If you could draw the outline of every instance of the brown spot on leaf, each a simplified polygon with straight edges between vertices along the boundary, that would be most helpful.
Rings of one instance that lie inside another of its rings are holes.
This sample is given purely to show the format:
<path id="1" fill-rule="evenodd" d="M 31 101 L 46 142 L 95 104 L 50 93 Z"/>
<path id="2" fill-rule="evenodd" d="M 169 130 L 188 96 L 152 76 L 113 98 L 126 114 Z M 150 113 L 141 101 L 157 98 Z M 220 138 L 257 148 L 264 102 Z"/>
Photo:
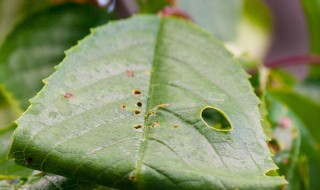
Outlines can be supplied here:
<path id="1" fill-rule="evenodd" d="M 157 120 L 151 127 L 151 128 L 155 128 L 159 126 L 160 126 L 160 124 Z"/>
<path id="2" fill-rule="evenodd" d="M 73 97 L 73 94 L 68 92 L 64 94 L 64 98 L 68 99 Z"/>
<path id="3" fill-rule="evenodd" d="M 141 95 L 141 91 L 139 90 L 133 90 L 133 94 L 136 95 Z"/>
<path id="4" fill-rule="evenodd" d="M 156 106 L 155 109 L 158 110 L 156 109 L 161 109 L 166 107 L 170 104 L 160 104 Z"/>
<path id="5" fill-rule="evenodd" d="M 181 126 L 177 125 L 173 125 L 173 128 L 179 128 Z"/>
<path id="6" fill-rule="evenodd" d="M 136 129 L 140 129 L 144 127 L 140 124 L 136 125 L 132 128 Z"/>
<path id="7" fill-rule="evenodd" d="M 124 108 L 125 110 L 126 106 L 125 104 L 121 104 L 120 106 L 123 110 Z"/>
<path id="8" fill-rule="evenodd" d="M 136 180 L 136 176 L 131 176 L 130 175 L 129 180 L 134 181 Z"/>
<path id="9" fill-rule="evenodd" d="M 128 77 L 134 77 L 134 71 L 130 70 L 126 70 L 126 73 Z"/>
<path id="10" fill-rule="evenodd" d="M 141 110 L 139 109 L 135 109 L 134 111 L 135 115 L 139 115 L 141 112 Z"/>

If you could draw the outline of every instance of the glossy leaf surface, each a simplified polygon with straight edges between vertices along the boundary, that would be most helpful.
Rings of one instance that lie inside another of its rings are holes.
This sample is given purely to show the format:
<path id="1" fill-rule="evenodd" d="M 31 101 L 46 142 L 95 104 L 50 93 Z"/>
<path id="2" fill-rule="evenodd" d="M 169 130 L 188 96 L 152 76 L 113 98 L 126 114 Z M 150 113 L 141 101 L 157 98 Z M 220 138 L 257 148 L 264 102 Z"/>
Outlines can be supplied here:
<path id="1" fill-rule="evenodd" d="M 32 101 L 32 105 L 19 121 L 10 155 L 18 164 L 60 175 L 85 180 L 112 188 L 131 189 L 197 189 L 201 188 L 212 189 L 229 189 L 233 188 L 246 189 L 277 189 L 287 182 L 280 176 L 265 176 L 266 171 L 277 169 L 271 158 L 261 126 L 258 108 L 258 100 L 253 93 L 245 73 L 240 66 L 216 39 L 209 34 L 191 23 L 174 19 L 163 19 L 152 16 L 138 16 L 131 19 L 110 24 L 97 29 L 77 46 L 67 52 L 67 56 L 59 66 L 57 71 L 46 81 L 47 85 Z M 229 121 L 233 126 L 232 130 L 223 131 L 208 127 L 201 117 L 201 111 L 208 106 L 219 111 L 220 117 L 214 121 Z"/>

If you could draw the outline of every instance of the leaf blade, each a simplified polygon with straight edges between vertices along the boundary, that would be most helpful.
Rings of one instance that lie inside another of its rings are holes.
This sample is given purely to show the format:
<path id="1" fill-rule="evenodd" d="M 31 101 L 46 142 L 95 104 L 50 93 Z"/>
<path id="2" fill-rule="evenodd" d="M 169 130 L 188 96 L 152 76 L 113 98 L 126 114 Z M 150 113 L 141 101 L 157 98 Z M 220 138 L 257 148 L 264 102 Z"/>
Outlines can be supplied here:
<path id="1" fill-rule="evenodd" d="M 282 178 L 265 176 L 266 171 L 276 169 L 265 142 L 266 138 L 261 128 L 258 107 L 258 100 L 254 95 L 244 72 L 220 43 L 209 34 L 189 23 L 172 19 L 165 19 L 149 16 L 139 16 L 129 20 L 113 23 L 98 29 L 67 53 L 67 58 L 60 64 L 56 73 L 47 80 L 48 84 L 32 101 L 32 105 L 19 121 L 19 128 L 15 134 L 11 155 L 19 164 L 70 177 L 83 178 L 105 186 L 117 188 L 157 189 L 166 188 L 231 188 L 233 184 L 240 188 L 253 189 L 258 186 L 264 189 L 276 189 L 287 182 Z M 201 110 L 208 105 L 218 109 L 228 116 L 235 128 L 229 132 L 222 132 L 208 127 L 201 119 Z M 136 101 L 142 102 L 142 107 L 137 106 Z M 257 180 L 247 179 L 249 175 Z M 222 80 L 218 77 L 226 74 Z M 251 99 L 244 103 L 242 99 Z M 23 149 L 25 154 L 18 154 Z M 191 41 L 184 41 L 186 37 Z M 118 35 L 113 37 L 115 31 Z"/>

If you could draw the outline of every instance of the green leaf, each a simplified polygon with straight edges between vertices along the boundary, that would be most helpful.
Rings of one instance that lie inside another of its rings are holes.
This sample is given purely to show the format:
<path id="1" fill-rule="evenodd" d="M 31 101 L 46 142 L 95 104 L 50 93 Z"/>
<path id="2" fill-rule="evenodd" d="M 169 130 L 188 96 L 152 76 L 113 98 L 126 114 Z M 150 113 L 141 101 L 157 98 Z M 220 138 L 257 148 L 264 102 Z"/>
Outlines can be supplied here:
<path id="1" fill-rule="evenodd" d="M 108 189 L 97 185 L 94 185 L 84 181 L 80 182 L 76 180 L 67 179 L 67 178 L 59 176 L 47 175 L 43 176 L 38 172 L 15 164 L 13 160 L 7 160 L 7 154 L 9 151 L 11 143 L 11 137 L 16 126 L 12 124 L 12 126 L 5 129 L 0 129 L 0 182 L 0 189 L 6 189 L 11 190 L 21 188 L 25 188 L 35 190 L 39 190 L 70 189 L 85 189 L 83 190 L 92 189 Z"/>
<path id="2" fill-rule="evenodd" d="M 14 26 L 22 20 L 29 15 L 33 14 L 33 13 L 44 9 L 48 7 L 49 5 L 49 0 L 40 0 L 42 1 L 36 0 L 0 0 L 0 46 L 7 35 L 14 27 Z"/>
<path id="3" fill-rule="evenodd" d="M 320 80 L 307 80 L 302 83 L 297 85 L 294 90 L 296 92 L 301 95 L 309 98 L 316 102 L 320 105 Z"/>
<path id="4" fill-rule="evenodd" d="M 21 112 L 16 102 L 11 98 L 10 99 L 10 94 L 4 90 L 2 86 L 0 84 L 0 130 L 7 127 L 12 124 L 14 120 L 18 118 L 21 113 Z"/>
<path id="5" fill-rule="evenodd" d="M 277 169 L 271 158 L 260 123 L 258 100 L 254 94 L 245 74 L 241 67 L 215 38 L 195 25 L 184 21 L 152 16 L 138 16 L 131 19 L 117 22 L 98 28 L 78 45 L 67 52 L 67 56 L 59 66 L 57 71 L 46 81 L 47 85 L 32 101 L 32 105 L 18 121 L 19 126 L 15 133 L 10 156 L 20 165 L 68 177 L 85 180 L 112 188 L 129 189 L 255 189 L 277 189 L 286 182 L 282 177 L 264 175 L 268 171 Z M 222 123 L 226 119 L 234 128 L 224 131 L 209 127 L 202 119 L 202 110 L 209 107 L 218 110 L 223 117 L 214 120 Z"/>
<path id="6" fill-rule="evenodd" d="M 300 176 L 299 167 L 299 159 L 301 151 L 301 138 L 300 127 L 302 127 L 299 118 L 282 103 L 270 96 L 267 96 L 268 101 L 267 105 L 268 111 L 268 117 L 273 129 L 272 136 L 273 137 L 269 143 L 269 145 L 275 154 L 274 160 L 279 167 L 279 173 L 285 176 L 289 183 L 287 187 L 288 190 L 297 189 L 306 189 L 307 185 L 303 183 L 303 176 Z M 309 179 L 306 175 L 305 178 Z"/>
<path id="7" fill-rule="evenodd" d="M 89 6 L 68 4 L 68 5 L 59 6 L 33 16 L 15 28 L 15 29 L 8 37 L 0 49 L 0 83 L 3 83 L 7 91 L 12 92 L 15 99 L 19 100 L 22 109 L 26 109 L 29 104 L 28 100 L 32 97 L 40 90 L 43 85 L 41 80 L 54 71 L 53 67 L 63 59 L 65 50 L 73 45 L 84 36 L 89 33 L 89 28 L 97 25 L 103 20 L 107 20 L 107 16 L 99 9 Z"/>
<path id="8" fill-rule="evenodd" d="M 271 44 L 271 37 L 272 19 L 270 11 L 263 0 L 243 0 L 243 4 L 242 15 L 238 15 L 239 21 L 234 24 L 234 27 L 236 27 L 235 37 L 230 41 L 226 42 L 226 47 L 233 52 L 236 56 L 255 64 L 254 66 L 261 65 L 261 60 L 263 60 L 267 53 Z"/>
<path id="9" fill-rule="evenodd" d="M 16 126 L 12 125 L 13 126 L 4 129 L 0 129 L 0 143 L 1 147 L 0 152 L 0 181 L 4 179 L 12 179 L 29 176 L 29 175 L 34 171 L 29 169 L 16 165 L 13 160 L 7 160 L 6 158 L 10 148 L 11 142 L 11 137 Z"/>
<path id="10" fill-rule="evenodd" d="M 320 16 L 320 1 L 318 0 L 301 0 L 302 5 L 304 9 L 308 26 L 309 30 L 310 51 L 314 54 L 320 54 L 320 24 L 319 20 Z M 314 79 L 320 79 L 320 66 L 318 65 L 312 65 L 310 69 L 310 77 Z"/>
<path id="11" fill-rule="evenodd" d="M 308 129 L 316 141 L 320 142 L 320 133 L 319 128 L 320 118 L 315 115 L 316 113 L 320 113 L 320 104 L 319 104 L 308 98 L 296 93 L 290 91 L 272 90 L 274 91 L 270 91 L 271 95 L 273 96 L 284 103 L 296 114 L 297 114 Z"/>
<path id="12" fill-rule="evenodd" d="M 290 184 L 287 187 L 288 190 L 315 189 L 320 186 L 320 166 L 319 162 L 320 158 L 320 154 L 317 142 L 313 138 L 305 122 L 304 116 L 294 113 L 286 103 L 280 101 L 274 96 L 269 96 L 268 108 L 269 112 L 269 117 L 274 128 L 273 135 L 275 141 L 278 145 L 278 151 L 275 156 L 275 161 L 279 167 L 280 174 L 285 175 Z"/>
<path id="13" fill-rule="evenodd" d="M 221 0 L 203 0 L 199 1 L 191 0 L 177 0 L 177 6 L 191 15 L 195 22 L 202 26 L 212 33 L 218 38 L 224 41 L 232 40 L 235 38 L 238 24 L 242 9 L 242 0 L 227 0 L 229 1 Z"/>

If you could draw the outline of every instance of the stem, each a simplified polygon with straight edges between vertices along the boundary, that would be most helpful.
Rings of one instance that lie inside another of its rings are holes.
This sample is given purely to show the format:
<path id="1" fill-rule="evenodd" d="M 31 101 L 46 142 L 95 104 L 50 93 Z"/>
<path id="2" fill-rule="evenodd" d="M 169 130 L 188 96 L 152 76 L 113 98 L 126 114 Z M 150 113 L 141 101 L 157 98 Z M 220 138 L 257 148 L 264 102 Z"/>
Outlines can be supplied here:
<path id="1" fill-rule="evenodd" d="M 270 61 L 266 62 L 265 61 L 265 66 L 271 68 L 275 68 L 288 66 L 292 66 L 304 64 L 310 65 L 311 64 L 320 64 L 320 56 L 318 55 L 295 55 L 287 57 L 286 57 Z"/>

